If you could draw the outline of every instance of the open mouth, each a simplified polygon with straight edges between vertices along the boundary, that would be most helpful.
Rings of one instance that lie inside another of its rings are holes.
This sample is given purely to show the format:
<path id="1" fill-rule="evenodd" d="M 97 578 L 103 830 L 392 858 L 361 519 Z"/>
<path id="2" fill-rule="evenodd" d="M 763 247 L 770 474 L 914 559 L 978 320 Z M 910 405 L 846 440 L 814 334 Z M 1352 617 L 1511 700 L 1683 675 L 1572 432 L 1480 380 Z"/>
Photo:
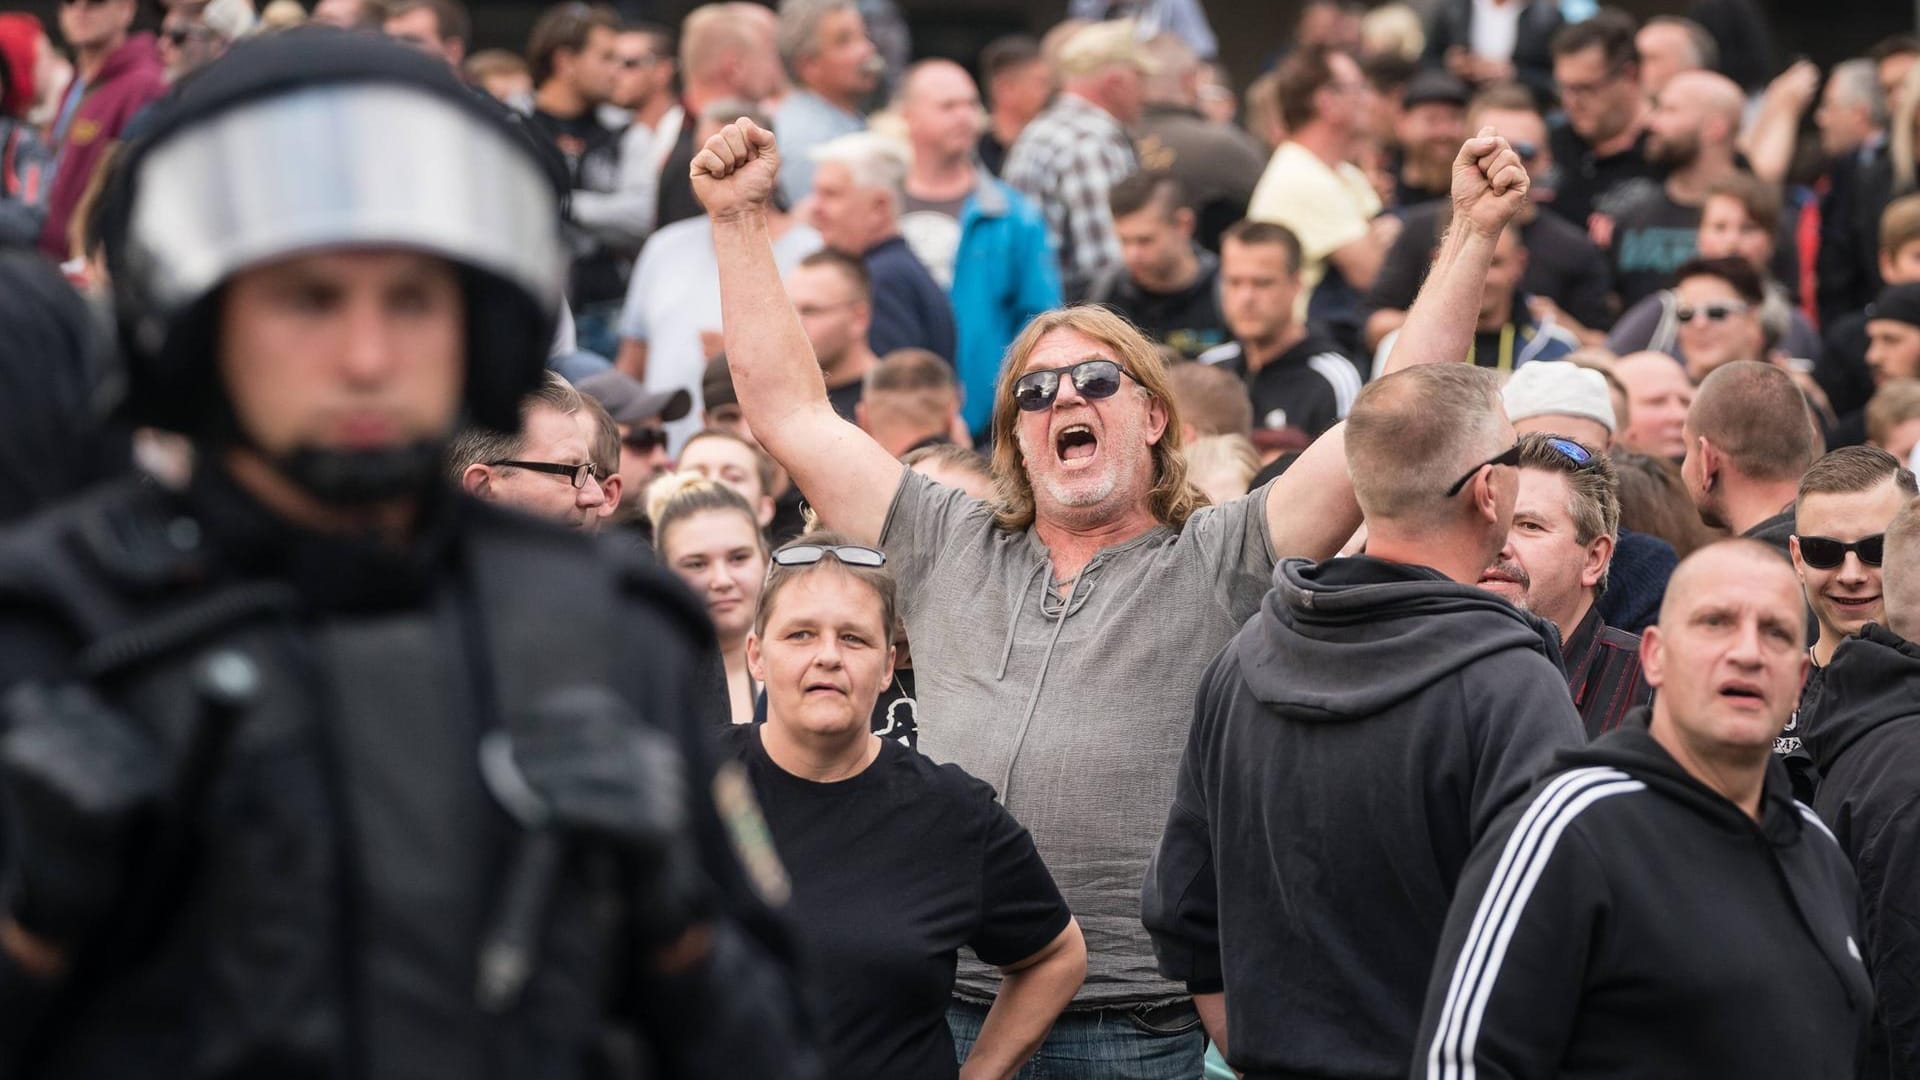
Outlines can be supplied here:
<path id="1" fill-rule="evenodd" d="M 1056 454 L 1063 463 L 1071 463 L 1091 460 L 1097 452 L 1098 440 L 1090 426 L 1082 422 L 1065 426 L 1055 434 Z"/>
<path id="2" fill-rule="evenodd" d="M 1829 594 L 1828 600 L 1841 610 L 1860 613 L 1868 612 L 1880 603 L 1881 597 L 1877 595 L 1862 597 L 1842 597 Z"/>
<path id="3" fill-rule="evenodd" d="M 1741 682 L 1733 682 L 1723 685 L 1717 693 L 1724 700 L 1744 706 L 1755 706 L 1764 705 L 1765 699 L 1759 688 L 1753 684 Z"/>

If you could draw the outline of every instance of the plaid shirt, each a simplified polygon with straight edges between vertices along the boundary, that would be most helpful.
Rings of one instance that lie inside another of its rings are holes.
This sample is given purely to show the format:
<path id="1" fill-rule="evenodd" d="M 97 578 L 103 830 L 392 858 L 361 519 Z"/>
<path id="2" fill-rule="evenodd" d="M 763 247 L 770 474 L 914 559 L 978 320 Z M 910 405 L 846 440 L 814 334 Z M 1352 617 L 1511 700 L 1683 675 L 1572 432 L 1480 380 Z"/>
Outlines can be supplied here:
<path id="1" fill-rule="evenodd" d="M 1074 94 L 1065 93 L 1023 130 L 1009 153 L 1002 178 L 1035 201 L 1042 210 L 1061 262 L 1064 291 L 1069 300 L 1082 299 L 1094 279 L 1106 268 L 1120 264 L 1122 256 L 1108 203 L 1110 188 L 1137 170 L 1133 145 L 1112 115 Z"/>

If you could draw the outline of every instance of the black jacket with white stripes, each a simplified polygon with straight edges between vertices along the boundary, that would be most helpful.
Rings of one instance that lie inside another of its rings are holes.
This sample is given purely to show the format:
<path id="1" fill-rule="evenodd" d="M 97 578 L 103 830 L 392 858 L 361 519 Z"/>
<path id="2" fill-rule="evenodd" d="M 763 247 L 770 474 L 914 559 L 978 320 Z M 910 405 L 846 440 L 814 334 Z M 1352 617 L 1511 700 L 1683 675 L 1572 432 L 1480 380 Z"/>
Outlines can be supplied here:
<path id="1" fill-rule="evenodd" d="M 1412 1076 L 1418 1080 L 1536 1078 L 1719 1077 L 1842 1080 L 1856 1075 L 1872 1009 L 1872 991 L 1860 955 L 1857 893 L 1846 857 L 1809 808 L 1792 800 L 1783 768 L 1770 762 L 1758 822 L 1684 771 L 1647 731 L 1645 710 L 1590 747 L 1561 755 L 1560 768 L 1507 810 L 1475 850 L 1454 897 L 1430 987 Z"/>
<path id="2" fill-rule="evenodd" d="M 1359 369 L 1331 339 L 1311 331 L 1302 340 L 1250 373 L 1245 348 L 1236 340 L 1202 352 L 1197 360 L 1232 371 L 1246 382 L 1253 409 L 1254 428 L 1296 428 L 1313 439 L 1347 416 L 1364 383 Z"/>

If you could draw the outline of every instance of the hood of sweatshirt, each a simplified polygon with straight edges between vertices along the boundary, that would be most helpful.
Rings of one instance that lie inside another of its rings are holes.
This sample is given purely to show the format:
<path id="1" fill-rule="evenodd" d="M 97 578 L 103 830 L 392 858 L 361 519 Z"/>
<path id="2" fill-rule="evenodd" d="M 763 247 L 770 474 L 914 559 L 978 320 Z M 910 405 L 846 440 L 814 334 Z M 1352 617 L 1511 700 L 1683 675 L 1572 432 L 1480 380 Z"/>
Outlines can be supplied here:
<path id="1" fill-rule="evenodd" d="M 1730 800 L 1690 775 L 1648 731 L 1649 708 L 1643 707 L 1629 714 L 1620 727 L 1585 747 L 1560 752 L 1558 763 L 1566 767 L 1605 766 L 1621 769 L 1659 793 L 1691 809 L 1716 828 L 1746 833 L 1757 824 Z M 1794 804 L 1790 782 L 1780 761 L 1769 758 L 1761 800 L 1759 829 L 1773 845 L 1798 843 L 1807 825 Z"/>
<path id="2" fill-rule="evenodd" d="M 1814 718 L 1814 724 L 1803 736 L 1803 745 L 1823 773 L 1852 745 L 1876 729 L 1898 719 L 1920 715 L 1920 644 L 1909 642 L 1877 624 L 1870 624 L 1857 636 L 1843 640 L 1822 672 L 1819 686 L 1803 707 L 1803 715 Z"/>
<path id="3" fill-rule="evenodd" d="M 1479 659 L 1508 650 L 1532 650 L 1561 667 L 1558 637 L 1550 624 L 1523 613 L 1495 594 L 1453 581 L 1431 568 L 1389 562 L 1364 555 L 1316 563 L 1290 558 L 1275 569 L 1275 582 L 1253 624 L 1255 632 L 1241 635 L 1236 646 L 1242 673 L 1257 699 L 1298 719 L 1334 722 L 1375 716 Z"/>

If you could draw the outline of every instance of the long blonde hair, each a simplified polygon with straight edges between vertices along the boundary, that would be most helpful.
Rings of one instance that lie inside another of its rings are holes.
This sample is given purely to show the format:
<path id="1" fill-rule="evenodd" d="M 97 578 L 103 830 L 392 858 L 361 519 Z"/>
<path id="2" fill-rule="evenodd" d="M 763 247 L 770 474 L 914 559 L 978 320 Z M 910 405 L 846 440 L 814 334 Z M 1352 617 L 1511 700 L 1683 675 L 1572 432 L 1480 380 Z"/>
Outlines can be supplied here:
<path id="1" fill-rule="evenodd" d="M 992 469 L 995 491 L 994 510 L 997 527 L 1010 531 L 1023 531 L 1033 523 L 1035 514 L 1034 491 L 1019 449 L 1015 431 L 1018 413 L 1012 391 L 1034 349 L 1047 334 L 1060 329 L 1076 331 L 1112 349 L 1115 359 L 1147 395 L 1163 404 L 1167 427 L 1151 450 L 1154 466 L 1154 485 L 1149 495 L 1151 513 L 1160 523 L 1179 530 L 1195 510 L 1207 504 L 1205 496 L 1188 481 L 1178 412 L 1166 366 L 1157 347 L 1126 319 L 1104 308 L 1091 305 L 1076 305 L 1048 311 L 1034 318 L 1009 347 L 997 389 L 992 425 L 994 441 Z"/>

